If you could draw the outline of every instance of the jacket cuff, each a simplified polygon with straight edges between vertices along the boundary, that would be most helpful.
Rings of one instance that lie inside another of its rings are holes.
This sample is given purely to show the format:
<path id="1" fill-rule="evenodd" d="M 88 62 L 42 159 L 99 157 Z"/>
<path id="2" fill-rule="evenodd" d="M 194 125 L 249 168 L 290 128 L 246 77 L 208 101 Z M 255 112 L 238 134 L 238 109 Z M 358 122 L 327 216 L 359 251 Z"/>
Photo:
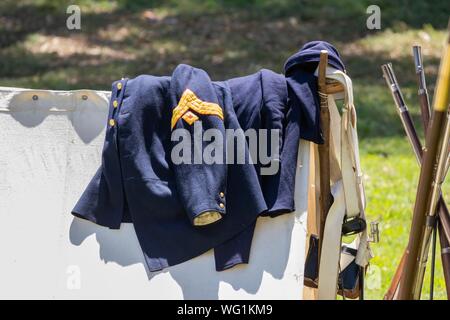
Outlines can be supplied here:
<path id="1" fill-rule="evenodd" d="M 204 226 L 212 224 L 217 222 L 221 220 L 226 213 L 225 205 L 224 202 L 220 202 L 216 204 L 212 204 L 209 206 L 203 206 L 191 209 L 188 215 L 191 221 L 192 225 L 197 226 Z"/>
<path id="2" fill-rule="evenodd" d="M 219 212 L 215 211 L 206 211 L 196 216 L 193 220 L 193 224 L 196 226 L 202 226 L 214 223 L 221 219 L 223 217 L 222 216 Z"/>

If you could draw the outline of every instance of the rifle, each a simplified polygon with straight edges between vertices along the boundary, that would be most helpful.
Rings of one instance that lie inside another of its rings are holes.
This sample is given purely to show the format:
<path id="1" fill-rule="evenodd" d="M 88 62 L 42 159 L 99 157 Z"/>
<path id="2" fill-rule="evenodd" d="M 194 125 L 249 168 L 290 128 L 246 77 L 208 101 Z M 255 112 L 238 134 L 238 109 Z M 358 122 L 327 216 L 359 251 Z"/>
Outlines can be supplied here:
<path id="1" fill-rule="evenodd" d="M 408 253 L 406 257 L 404 271 L 400 283 L 398 299 L 418 299 L 420 295 L 419 289 L 423 280 L 422 273 L 422 268 L 420 269 L 419 258 L 423 264 L 424 252 L 427 245 L 425 237 L 429 227 L 424 227 L 427 219 L 427 214 L 432 212 L 427 206 L 432 200 L 432 196 L 429 191 L 432 189 L 432 184 L 434 173 L 434 167 L 439 151 L 439 144 L 441 140 L 441 132 L 444 124 L 449 98 L 450 74 L 450 36 L 446 44 L 441 62 L 434 100 L 433 107 L 433 116 L 426 135 L 426 148 L 423 153 L 423 161 L 420 173 L 419 180 L 408 245 Z M 446 160 L 441 158 L 441 162 Z M 438 181 L 442 177 L 437 177 Z"/>
<path id="2" fill-rule="evenodd" d="M 423 149 L 412 120 L 391 64 L 382 65 L 382 69 L 384 77 L 392 95 L 399 115 L 419 164 L 420 165 L 422 161 L 422 157 Z M 450 217 L 449 212 L 442 197 L 440 197 L 437 212 L 441 221 L 439 228 L 440 233 L 439 233 L 441 245 L 444 248 L 448 247 L 450 236 Z M 405 251 L 398 266 L 389 288 L 383 299 L 389 300 L 393 299 L 397 293 L 400 280 L 402 275 L 407 253 L 407 251 Z M 450 254 L 442 252 L 444 269 L 449 271 L 448 277 L 449 281 L 445 281 L 450 298 Z M 422 110 L 426 110 L 429 108 L 422 108 Z"/>
<path id="3" fill-rule="evenodd" d="M 424 132 L 426 133 L 428 127 L 430 116 L 430 110 L 429 97 L 426 84 L 425 75 L 423 64 L 421 51 L 421 47 L 416 44 L 413 48 L 413 54 L 416 73 L 418 86 L 418 91 L 419 103 L 421 110 L 421 116 L 423 123 Z M 439 220 L 440 219 L 436 219 L 432 232 L 432 257 L 431 261 L 430 282 L 430 287 L 429 300 L 433 300 L 434 292 L 435 265 L 436 257 L 436 237 Z"/>

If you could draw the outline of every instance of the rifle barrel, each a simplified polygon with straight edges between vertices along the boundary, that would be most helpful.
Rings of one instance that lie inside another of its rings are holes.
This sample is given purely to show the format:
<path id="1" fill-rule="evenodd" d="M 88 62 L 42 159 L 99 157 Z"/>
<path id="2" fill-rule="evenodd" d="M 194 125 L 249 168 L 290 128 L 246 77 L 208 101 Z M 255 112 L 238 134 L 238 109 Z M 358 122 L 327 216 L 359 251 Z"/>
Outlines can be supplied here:
<path id="1" fill-rule="evenodd" d="M 399 115 L 408 138 L 413 148 L 414 153 L 419 164 L 421 163 L 422 156 L 422 152 L 423 152 L 420 140 L 415 129 L 414 124 L 404 99 L 399 85 L 397 80 L 391 63 L 382 65 L 382 69 L 384 77 L 392 95 L 395 104 Z"/>
<path id="2" fill-rule="evenodd" d="M 430 110 L 429 97 L 426 84 L 424 69 L 422 58 L 421 50 L 421 46 L 413 46 L 413 54 L 416 73 L 417 77 L 418 87 L 418 93 L 419 99 L 424 130 L 426 132 L 429 123 L 430 115 Z"/>

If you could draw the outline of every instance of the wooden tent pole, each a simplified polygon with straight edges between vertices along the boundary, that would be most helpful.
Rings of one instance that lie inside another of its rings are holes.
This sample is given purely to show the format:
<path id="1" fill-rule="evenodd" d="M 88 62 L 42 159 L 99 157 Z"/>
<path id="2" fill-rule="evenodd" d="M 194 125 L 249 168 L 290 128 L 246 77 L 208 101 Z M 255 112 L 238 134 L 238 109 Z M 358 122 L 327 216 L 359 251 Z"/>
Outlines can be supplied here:
<path id="1" fill-rule="evenodd" d="M 318 68 L 318 88 L 320 100 L 320 123 L 322 134 L 323 144 L 318 145 L 320 178 L 320 193 L 319 200 L 320 206 L 319 229 L 319 262 L 320 264 L 320 259 L 324 233 L 326 218 L 331 205 L 330 171 L 330 115 L 328 107 L 327 89 L 326 80 L 326 71 L 328 63 L 328 53 L 326 50 L 322 50 L 320 54 L 320 60 Z"/>

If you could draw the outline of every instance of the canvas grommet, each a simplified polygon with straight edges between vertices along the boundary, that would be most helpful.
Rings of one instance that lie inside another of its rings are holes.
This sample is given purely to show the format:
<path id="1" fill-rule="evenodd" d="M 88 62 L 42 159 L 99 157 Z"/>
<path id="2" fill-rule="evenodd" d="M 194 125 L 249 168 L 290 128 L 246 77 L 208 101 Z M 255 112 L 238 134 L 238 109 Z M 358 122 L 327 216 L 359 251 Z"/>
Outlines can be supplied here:
<path id="1" fill-rule="evenodd" d="M 82 100 L 87 100 L 88 98 L 88 96 L 86 95 L 82 95 Z"/>
<path id="2" fill-rule="evenodd" d="M 34 101 L 38 100 L 38 96 L 37 95 L 33 95 L 32 98 Z"/>

